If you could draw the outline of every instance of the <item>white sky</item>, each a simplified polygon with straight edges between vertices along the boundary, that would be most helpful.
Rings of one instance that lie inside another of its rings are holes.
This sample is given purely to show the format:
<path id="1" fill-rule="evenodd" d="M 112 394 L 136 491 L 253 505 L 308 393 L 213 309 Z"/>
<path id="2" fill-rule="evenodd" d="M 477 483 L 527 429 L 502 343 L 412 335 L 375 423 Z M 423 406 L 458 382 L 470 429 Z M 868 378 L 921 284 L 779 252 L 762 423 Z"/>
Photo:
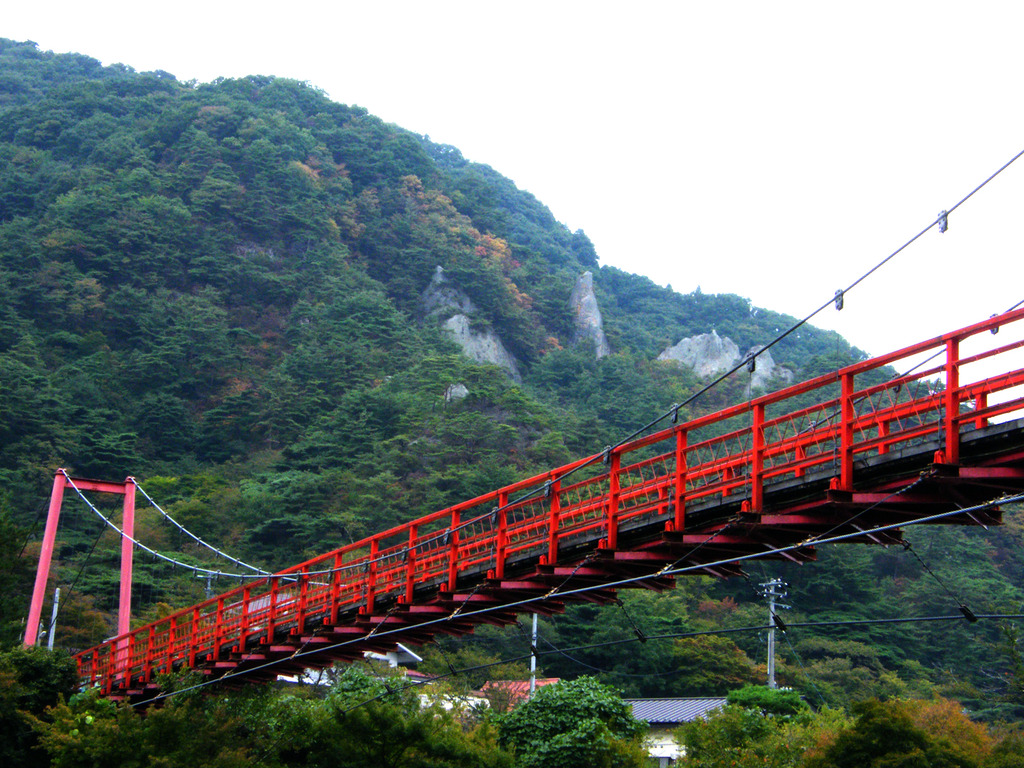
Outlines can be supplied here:
<path id="1" fill-rule="evenodd" d="M 266 73 L 309 81 L 340 102 L 361 105 L 385 120 L 459 148 L 468 159 L 490 165 L 547 204 L 559 220 L 590 235 L 603 263 L 643 274 L 680 291 L 735 292 L 764 307 L 802 317 L 935 220 L 1024 147 L 1024 105 L 1019 86 L 1024 63 L 1024 4 L 1009 2 L 630 2 L 366 2 L 225 3 L 214 0 L 152 4 L 98 0 L 88 3 L 39 1 L 8 6 L 0 17 L 0 37 L 37 42 L 43 50 L 73 51 L 142 71 L 163 69 L 183 80 Z M 1024 197 L 1024 157 L 951 216 L 947 234 L 933 230 L 848 296 L 844 312 L 827 311 L 814 324 L 835 328 L 857 346 L 876 354 L 985 318 L 1024 299 L 1021 214 Z"/>

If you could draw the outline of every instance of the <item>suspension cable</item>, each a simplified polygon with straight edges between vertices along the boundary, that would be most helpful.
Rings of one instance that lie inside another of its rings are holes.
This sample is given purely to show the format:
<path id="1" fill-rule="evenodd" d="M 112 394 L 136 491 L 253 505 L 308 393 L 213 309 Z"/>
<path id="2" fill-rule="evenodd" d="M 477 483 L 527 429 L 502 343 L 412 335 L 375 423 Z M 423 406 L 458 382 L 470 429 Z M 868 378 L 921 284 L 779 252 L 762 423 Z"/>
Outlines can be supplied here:
<path id="1" fill-rule="evenodd" d="M 134 485 L 149 502 L 162 516 L 179 530 L 198 544 L 212 552 L 216 555 L 237 565 L 261 575 L 268 576 L 270 572 L 248 564 L 228 554 L 209 544 L 183 526 L 153 500 L 137 481 L 132 478 Z"/>
<path id="2" fill-rule="evenodd" d="M 1015 503 L 1024 500 L 1024 492 L 999 497 L 973 506 L 939 513 L 910 521 L 880 526 L 868 530 L 836 535 L 814 542 L 818 544 L 836 543 L 867 535 L 884 532 L 913 525 L 932 523 L 952 516 L 985 510 L 1000 504 Z M 673 569 L 667 573 L 673 576 L 719 566 L 763 558 L 767 555 L 784 553 L 798 550 L 807 544 L 803 542 L 752 554 L 732 556 L 717 561 Z M 623 578 L 606 584 L 585 586 L 559 592 L 562 597 L 585 594 L 598 589 L 614 589 L 650 579 L 651 574 Z M 469 618 L 499 610 L 505 611 L 543 600 L 545 596 L 532 596 L 515 601 L 459 613 L 462 618 Z M 240 672 L 230 673 L 183 690 L 149 699 L 146 703 L 157 701 L 180 692 L 201 688 L 219 681 L 224 681 L 279 664 L 281 660 L 273 660 Z M 335 651 L 365 641 L 366 635 L 345 640 L 289 656 L 288 660 Z M 903 623 L 921 620 L 918 618 L 897 618 L 886 620 L 874 620 L 870 619 L 829 622 L 830 626 L 850 626 L 877 623 Z M 420 631 L 447 621 L 452 617 L 446 616 L 418 623 L 415 628 Z M 406 628 L 401 627 L 377 632 L 374 637 L 382 638 L 401 633 Z M 975 618 L 1017 618 L 1017 615 L 998 615 L 980 614 Z M 634 636 L 624 641 L 611 641 L 594 647 L 639 641 Z M 789 627 L 812 626 L 813 622 L 790 623 Z M 713 634 L 720 634 L 739 630 L 721 630 Z M 660 639 L 662 635 L 653 635 L 648 639 Z M 959 614 L 956 619 L 962 621 L 964 617 Z M 762 630 L 764 625 L 758 625 L 755 629 Z"/>
<path id="3" fill-rule="evenodd" d="M 957 615 L 936 615 L 921 617 L 900 617 L 835 621 L 824 621 L 792 622 L 787 625 L 789 629 L 802 628 L 854 626 L 873 625 L 896 625 L 916 623 L 962 621 L 964 617 Z M 434 675 L 427 679 L 408 682 L 398 690 L 392 689 L 355 705 L 344 711 L 348 712 L 382 698 L 408 689 L 425 685 L 457 675 L 512 663 L 529 659 L 533 654 L 530 653 L 456 670 L 449 664 L 450 672 Z M 681 639 L 704 636 L 737 634 L 762 631 L 765 625 L 759 625 L 687 632 L 666 633 L 649 636 L 650 640 Z M 130 704 L 133 708 L 146 706 L 182 694 L 208 687 L 244 674 L 236 672 L 228 674 Z M 636 637 L 628 636 L 623 638 L 561 649 L 555 648 L 551 650 L 537 649 L 536 656 L 563 655 L 568 653 L 640 642 Z M 978 620 L 993 620 L 1024 619 L 1024 614 L 1016 613 L 999 614 L 979 614 Z M 250 673 L 279 664 L 280 659 L 245 670 Z M 289 661 L 294 660 L 294 656 L 287 657 Z"/>
<path id="4" fill-rule="evenodd" d="M 231 573 L 218 570 L 213 570 L 181 561 L 154 550 L 130 536 L 126 535 L 124 531 L 98 509 L 83 493 L 75 484 L 65 470 L 61 468 L 60 472 L 65 476 L 67 482 L 92 511 L 103 520 L 105 524 L 116 532 L 123 538 L 127 538 L 133 545 L 154 557 L 175 566 L 183 569 L 214 576 L 243 579 L 254 579 L 265 578 L 261 575 Z"/>

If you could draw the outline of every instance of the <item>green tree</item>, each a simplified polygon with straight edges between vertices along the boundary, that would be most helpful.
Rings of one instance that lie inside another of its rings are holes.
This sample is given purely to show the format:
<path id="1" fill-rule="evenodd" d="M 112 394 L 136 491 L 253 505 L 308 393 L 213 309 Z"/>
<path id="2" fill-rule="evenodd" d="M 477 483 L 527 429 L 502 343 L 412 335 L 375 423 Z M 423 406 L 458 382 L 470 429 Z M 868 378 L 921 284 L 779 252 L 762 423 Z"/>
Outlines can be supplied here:
<path id="1" fill-rule="evenodd" d="M 728 704 L 755 710 L 766 716 L 784 716 L 795 715 L 809 709 L 807 703 L 802 700 L 797 692 L 790 689 L 775 689 L 757 685 L 747 685 L 742 688 L 728 692 L 727 697 Z"/>
<path id="2" fill-rule="evenodd" d="M 676 640 L 671 651 L 673 662 L 682 670 L 680 681 L 686 691 L 693 695 L 720 696 L 735 688 L 763 678 L 747 655 L 729 637 L 707 635 Z"/>
<path id="3" fill-rule="evenodd" d="M 26 603 L 21 597 L 28 594 L 33 583 L 34 569 L 34 561 L 22 548 L 27 533 L 13 523 L 7 493 L 0 490 L 0 649 L 11 647 L 17 642 L 23 631 Z"/>
<path id="4" fill-rule="evenodd" d="M 168 706 L 153 709 L 144 714 L 126 704 L 117 705 L 96 695 L 95 690 L 72 697 L 67 703 L 59 702 L 49 715 L 52 722 L 37 719 L 34 724 L 53 768 L 140 768 L 147 766 L 203 765 L 212 768 L 241 768 L 252 764 L 248 731 L 240 719 L 229 711 L 224 699 L 199 697 L 172 699 Z"/>
<path id="5" fill-rule="evenodd" d="M 45 766 L 47 762 L 44 754 L 35 748 L 38 742 L 37 736 L 30 724 L 33 718 L 41 717 L 47 708 L 57 704 L 62 698 L 71 695 L 77 686 L 77 676 L 74 662 L 67 653 L 60 651 L 51 652 L 39 647 L 19 648 L 0 653 L 0 764 L 7 766 Z"/>
<path id="6" fill-rule="evenodd" d="M 802 764 L 805 755 L 823 742 L 831 741 L 849 721 L 843 711 L 828 709 L 815 713 L 805 706 L 794 714 L 774 714 L 739 703 L 730 703 L 720 711 L 683 725 L 677 731 L 677 739 L 685 748 L 687 765 L 696 768 L 793 768 Z M 791 702 L 751 692 L 739 697 L 744 702 L 757 701 L 772 708 L 792 709 Z"/>
<path id="7" fill-rule="evenodd" d="M 983 764 L 983 768 L 1024 768 L 1024 733 L 1018 732 L 1007 734 L 994 748 Z"/>
<path id="8" fill-rule="evenodd" d="M 398 690 L 404 682 L 396 677 L 388 683 L 356 667 L 349 667 L 326 697 L 307 696 L 265 688 L 210 696 L 196 693 L 172 697 L 162 706 L 144 712 L 102 699 L 93 690 L 56 705 L 47 719 L 33 718 L 42 743 L 54 768 L 131 768 L 146 766 L 205 766 L 227 768 L 257 765 L 279 768 L 511 768 L 511 757 L 498 747 L 494 729 L 486 725 L 467 731 L 441 707 L 421 708 L 419 697 L 412 690 Z M 390 695 L 386 685 L 396 686 Z"/>
<path id="9" fill-rule="evenodd" d="M 307 768 L 510 768 L 510 757 L 497 747 L 495 734 L 491 728 L 482 725 L 466 733 L 452 715 L 440 706 L 422 707 L 416 691 L 404 688 L 404 678 L 381 679 L 355 666 L 349 666 L 324 700 L 300 704 L 285 698 L 278 701 L 271 721 L 281 722 L 280 732 L 272 738 L 270 748 L 276 752 L 282 765 Z"/>
<path id="10" fill-rule="evenodd" d="M 832 745 L 821 754 L 809 759 L 806 764 L 809 768 L 976 768 L 979 763 L 955 747 L 950 740 L 940 735 L 934 735 L 915 725 L 902 703 L 894 701 L 884 702 L 869 700 L 855 705 L 852 709 L 857 719 L 853 727 L 841 733 Z"/>
<path id="11" fill-rule="evenodd" d="M 541 688 L 530 700 L 497 719 L 501 743 L 514 751 L 517 768 L 624 768 L 644 765 L 646 757 L 641 741 L 646 729 L 646 724 L 633 718 L 629 707 L 612 688 L 586 676 L 573 681 L 564 681 Z"/>

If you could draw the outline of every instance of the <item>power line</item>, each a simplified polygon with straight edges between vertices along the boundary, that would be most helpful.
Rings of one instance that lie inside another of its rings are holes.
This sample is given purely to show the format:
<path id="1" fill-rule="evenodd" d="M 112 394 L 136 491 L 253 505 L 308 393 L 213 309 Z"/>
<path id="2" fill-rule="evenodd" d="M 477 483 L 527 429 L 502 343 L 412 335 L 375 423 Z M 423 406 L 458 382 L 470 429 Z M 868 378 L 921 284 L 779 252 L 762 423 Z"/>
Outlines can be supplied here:
<path id="1" fill-rule="evenodd" d="M 534 490 L 493 509 L 489 515 L 481 515 L 452 528 L 450 534 L 490 517 L 493 521 L 498 512 L 521 503 L 549 489 L 555 481 L 559 481 L 594 463 L 614 449 L 645 433 L 667 418 L 678 419 L 679 410 L 692 402 L 786 338 L 830 306 L 842 309 L 845 295 L 855 288 L 937 225 L 943 233 L 948 225 L 948 216 L 999 175 L 1024 154 L 1022 150 L 949 209 L 943 211 L 927 226 L 852 282 L 844 289 L 840 289 L 827 301 L 791 326 L 757 351 L 711 382 L 681 403 L 674 405 L 662 415 L 637 430 L 613 446 L 568 470 L 557 477 L 551 476 L 543 488 Z M 813 544 L 831 543 L 862 536 L 868 533 L 882 532 L 911 524 L 940 519 L 948 516 L 962 513 L 966 510 L 956 510 L 909 523 L 880 527 L 867 532 L 830 537 L 817 537 L 794 546 L 777 548 L 768 552 L 684 568 L 661 569 L 657 575 L 675 575 L 716 565 L 730 564 L 772 553 L 782 553 Z M 1005 503 L 1024 499 L 1024 494 L 980 505 L 976 509 L 988 508 L 996 503 Z M 605 589 L 651 577 L 647 575 L 600 586 Z M 531 602 L 537 598 L 533 598 L 516 603 L 501 605 L 503 609 Z M 557 594 L 564 596 L 595 589 L 590 587 Z M 461 614 L 467 617 L 486 612 L 489 608 Z M 338 647 L 359 641 L 351 640 L 331 647 Z M 422 627 L 451 617 L 427 622 Z M 544 597 L 552 597 L 557 587 Z M 639 636 L 629 641 L 639 642 Z M 386 631 L 377 636 L 382 636 L 391 633 Z M 531 649 L 532 655 L 539 652 L 535 649 Z M 374 628 L 373 633 L 377 633 L 379 626 Z M 216 681 L 208 681 L 205 685 Z"/>
<path id="2" fill-rule="evenodd" d="M 218 556 L 242 567 L 264 576 L 270 575 L 270 572 L 248 564 L 232 556 L 209 544 L 183 526 L 156 503 L 134 478 L 132 481 L 136 487 L 149 502 L 160 514 L 180 531 L 189 537 L 199 545 L 209 550 Z"/>
<path id="3" fill-rule="evenodd" d="M 826 701 L 814 682 L 807 670 L 802 658 L 792 643 L 787 632 L 783 632 L 783 636 L 791 652 L 797 661 L 802 673 L 822 704 L 825 705 Z"/>
<path id="4" fill-rule="evenodd" d="M 558 593 L 558 597 L 567 597 L 601 589 L 612 589 L 650 579 L 657 575 L 678 575 L 716 566 L 726 565 L 799 549 L 806 545 L 801 543 L 772 549 L 762 553 L 735 556 L 714 562 L 672 569 L 663 573 L 629 577 L 605 584 L 586 586 Z M 869 530 L 837 535 L 814 542 L 818 544 L 835 543 L 903 527 L 934 522 L 951 516 L 984 510 L 1001 503 L 1011 503 L 1024 500 L 1023 494 L 1004 496 L 974 506 L 945 512 L 901 523 L 875 527 Z M 201 683 L 181 691 L 193 690 L 272 667 L 281 663 L 336 650 L 365 641 L 365 635 L 303 652 L 297 651 L 289 656 Z M 500 610 L 505 611 L 543 600 L 553 596 L 548 594 L 459 613 L 463 619 Z M 875 623 L 896 623 L 913 619 L 867 620 L 827 623 L 832 626 L 839 626 Z M 416 625 L 418 631 L 447 622 L 452 616 L 446 616 L 436 619 L 427 620 Z M 406 628 L 398 628 L 374 633 L 377 639 L 401 633 Z M 979 614 L 976 618 L 1017 618 L 1017 615 L 1001 615 Z M 803 622 L 790 625 L 795 627 L 827 625 Z M 152 698 L 148 702 L 161 700 L 176 692 Z M 623 641 L 613 641 L 589 647 L 599 647 Z M 963 614 L 952 618 L 964 621 Z M 655 639 L 667 636 L 657 635 L 650 638 Z M 760 624 L 756 630 L 764 630 Z M 740 630 L 720 630 L 726 632 Z M 638 641 L 637 637 L 629 641 Z"/>
<path id="5" fill-rule="evenodd" d="M 951 590 L 941 578 L 936 574 L 919 554 L 913 549 L 910 541 L 904 541 L 902 545 L 904 550 L 913 555 L 922 567 L 947 594 L 951 598 L 957 603 L 960 610 L 963 615 L 969 622 L 973 622 L 977 620 L 975 615 L 962 599 Z"/>
<path id="6" fill-rule="evenodd" d="M 19 558 L 24 555 L 26 549 L 28 544 L 32 539 L 37 531 L 39 522 L 42 516 L 43 511 L 46 507 L 46 502 L 42 502 L 37 505 L 37 509 L 35 517 L 29 528 L 28 532 L 19 553 Z"/>
<path id="7" fill-rule="evenodd" d="M 60 612 L 69 602 L 88 562 L 94 553 L 99 542 L 106 530 L 106 527 L 101 527 L 88 552 L 85 558 L 82 562 L 74 578 L 71 582 L 63 601 L 58 603 L 56 614 L 51 619 L 49 632 L 55 632 L 57 618 L 59 618 Z"/>
<path id="8" fill-rule="evenodd" d="M 632 678 L 664 677 L 676 673 L 674 669 L 644 673 L 629 673 L 616 670 L 611 670 L 594 666 L 572 656 L 567 652 L 559 648 L 553 643 L 542 635 L 540 638 L 544 642 L 554 651 L 563 657 L 576 664 L 587 668 L 598 673 L 623 677 Z M 644 642 L 648 639 L 646 635 L 643 641 L 636 637 L 637 642 Z"/>
<path id="9" fill-rule="evenodd" d="M 670 417 L 675 423 L 681 409 L 692 403 L 764 353 L 785 339 L 826 309 L 834 305 L 838 311 L 842 309 L 846 295 L 929 231 L 938 225 L 943 233 L 947 230 L 948 216 L 993 180 L 1024 154 L 1023 149 L 950 208 L 942 212 L 928 225 L 898 248 L 851 282 L 846 288 L 837 290 L 833 296 L 804 317 L 796 322 L 769 342 L 684 400 L 672 406 L 664 413 L 633 432 L 618 442 L 556 477 L 552 475 L 544 487 L 530 491 L 492 510 L 491 514 L 513 507 L 542 493 L 554 483 L 569 477 L 606 456 L 613 450 L 645 433 Z M 476 523 L 487 516 L 482 515 L 461 524 L 456 530 Z"/>
<path id="10" fill-rule="evenodd" d="M 609 447 L 601 454 L 597 454 L 577 464 L 557 477 L 552 473 L 542 488 L 531 491 L 514 500 L 493 509 L 489 515 L 481 515 L 452 527 L 443 535 L 447 536 L 487 518 L 494 521 L 497 513 L 536 496 L 539 493 L 549 491 L 555 481 L 559 481 L 594 463 L 600 458 L 609 456 L 611 451 L 636 438 L 669 417 L 675 421 L 681 408 L 691 403 L 734 373 L 786 338 L 827 308 L 834 305 L 838 309 L 842 309 L 845 294 L 852 290 L 935 226 L 940 226 L 940 231 L 945 232 L 949 215 L 995 178 L 1020 157 L 1024 155 L 1024 151 L 1021 151 L 947 211 L 942 211 L 934 221 L 851 283 L 844 289 L 837 290 L 834 296 L 802 319 L 797 321 L 767 344 L 688 398 L 682 403 L 674 405 L 661 416 L 645 425 L 614 445 Z M 828 543 L 862 536 L 866 533 L 880 532 L 905 526 L 907 523 L 890 526 L 884 526 L 869 532 L 858 531 L 854 534 L 830 538 L 816 537 L 793 546 L 774 549 L 768 552 L 738 557 L 733 559 L 684 568 L 673 567 L 659 571 L 657 575 L 675 575 L 720 564 L 730 564 L 772 553 L 783 553 L 819 543 Z M 230 574 L 198 568 L 164 556 L 131 539 L 134 544 L 160 558 L 179 566 L 218 575 L 227 575 L 238 578 L 253 578 L 247 575 Z M 619 584 L 651 577 L 647 576 L 601 585 L 603 589 L 613 588 Z M 125 534 L 90 504 L 88 505 L 108 524 L 123 536 Z M 544 597 L 550 597 L 557 593 L 563 596 L 574 594 L 578 590 L 572 590 L 562 593 L 557 586 Z M 944 514 L 923 519 L 932 520 L 947 516 Z M 313 573 L 300 574 L 299 578 L 309 577 Z M 960 514 L 965 510 L 957 510 L 949 514 Z M 331 569 L 322 573 L 332 573 L 340 569 Z M 521 603 L 501 606 L 506 609 Z M 352 640 L 338 645 L 346 645 L 357 640 Z M 471 612 L 463 615 L 472 616 L 477 612 Z M 382 560 L 387 556 L 382 556 L 377 560 Z M 456 614 L 464 607 L 460 606 Z"/>
<path id="11" fill-rule="evenodd" d="M 213 570 L 190 564 L 165 555 L 143 544 L 127 534 L 95 506 L 82 492 L 64 470 L 60 470 L 64 475 L 67 482 L 92 511 L 103 520 L 105 524 L 116 532 L 123 538 L 128 539 L 133 545 L 154 557 L 175 566 L 198 573 L 242 579 L 265 578 L 261 575 L 228 573 L 220 570 Z"/>
<path id="12" fill-rule="evenodd" d="M 964 621 L 961 615 L 939 615 L 922 617 L 902 617 L 845 621 L 795 622 L 787 624 L 787 628 L 821 628 L 863 624 L 902 624 Z M 410 682 L 397 691 L 393 689 L 348 708 L 343 712 L 348 712 L 389 695 L 436 682 L 451 677 L 529 659 L 532 654 L 524 654 L 514 657 L 439 674 L 428 679 Z M 763 625 L 687 632 L 666 633 L 649 636 L 649 640 L 662 640 L 685 639 L 696 637 L 758 632 L 764 629 Z M 637 637 L 624 637 L 619 639 L 576 646 L 566 649 L 559 649 L 553 646 L 551 650 L 537 650 L 536 655 L 543 656 L 558 654 L 565 656 L 570 653 L 641 642 Z M 1024 614 L 982 614 L 977 618 L 990 620 L 1024 619 Z M 203 687 L 217 681 L 207 681 L 184 691 Z"/>
<path id="13" fill-rule="evenodd" d="M 410 549 L 417 550 L 445 539 L 451 535 L 486 520 L 493 522 L 499 513 L 547 492 L 554 484 L 607 456 L 610 451 L 627 443 L 651 429 L 669 417 L 676 422 L 679 411 L 744 367 L 749 367 L 750 362 L 798 329 L 826 308 L 834 304 L 841 309 L 843 296 L 929 230 L 944 220 L 941 214 L 935 221 L 857 279 L 846 288 L 837 291 L 836 295 L 755 352 L 681 403 L 675 404 L 664 413 L 616 443 L 556 477 L 552 475 L 542 486 L 509 501 L 504 505 L 494 507 L 490 512 L 471 518 L 412 545 Z M 169 515 L 136 483 L 143 495 L 171 522 L 198 543 L 230 561 L 257 572 L 261 576 L 270 576 L 270 573 L 244 563 L 211 546 L 187 530 Z M 382 562 L 395 556 L 391 553 L 354 564 L 345 564 L 335 568 L 304 572 L 296 577 L 327 576 L 364 567 L 368 564 Z M 951 213 L 1020 157 L 1024 154 L 1023 150 L 946 212 Z M 196 568 L 167 558 L 161 558 L 208 574 L 238 578 L 255 578 L 246 574 L 233 574 Z M 938 352 L 902 374 L 897 374 L 893 379 L 903 378 L 942 353 Z M 1023 300 L 1006 311 L 1011 311 L 1024 304 Z M 911 486 L 893 493 L 897 495 L 910 490 Z M 861 510 L 861 515 L 869 510 Z M 135 542 L 140 547 L 152 551 Z"/>

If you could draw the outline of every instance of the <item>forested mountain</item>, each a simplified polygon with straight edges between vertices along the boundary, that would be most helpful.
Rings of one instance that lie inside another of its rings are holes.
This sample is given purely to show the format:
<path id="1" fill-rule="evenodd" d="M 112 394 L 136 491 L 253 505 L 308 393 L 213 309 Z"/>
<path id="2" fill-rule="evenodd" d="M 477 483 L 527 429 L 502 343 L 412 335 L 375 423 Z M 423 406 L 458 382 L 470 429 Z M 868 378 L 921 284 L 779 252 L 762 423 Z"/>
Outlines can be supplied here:
<path id="1" fill-rule="evenodd" d="M 0 40 L 0 493 L 4 642 L 16 640 L 27 605 L 37 526 L 56 467 L 109 480 L 133 474 L 160 505 L 202 536 L 242 558 L 277 568 L 612 444 L 701 386 L 693 371 L 656 361 L 659 353 L 682 338 L 715 331 L 745 349 L 767 342 L 794 320 L 730 295 L 681 294 L 601 263 L 584 231 L 571 232 L 539 201 L 490 168 L 353 107 L 333 102 L 310 84 L 264 76 L 184 84 L 165 72 L 140 73 L 80 56 L 44 53 L 33 44 Z M 979 710 L 1016 714 L 1007 699 L 1016 646 L 993 625 L 971 627 L 841 630 L 805 635 L 786 650 L 788 683 L 838 704 L 873 694 L 953 692 Z M 793 584 L 794 616 L 871 617 L 891 616 L 893 593 L 922 612 L 957 609 L 918 564 L 890 551 L 846 548 L 817 565 L 784 575 Z M 632 693 L 670 695 L 714 693 L 759 677 L 760 639 L 705 638 L 577 657 Z M 58 581 L 74 586 L 63 612 L 58 642 L 80 647 L 109 635 L 116 592 L 115 541 L 88 509 L 69 500 L 60 537 Z M 950 530 L 921 536 L 919 546 L 973 604 L 1007 612 L 1021 606 L 1021 529 L 1012 515 L 1010 527 L 981 536 Z M 633 596 L 650 633 L 763 622 L 763 608 L 747 587 L 694 579 L 672 594 Z M 464 355 L 446 322 L 423 301 L 439 266 L 452 301 L 468 307 L 468 333 L 499 340 L 516 365 L 516 375 Z M 834 334 L 806 327 L 773 349 L 774 360 L 802 379 L 862 356 Z M 202 597 L 202 583 L 142 561 L 136 571 L 138 614 L 144 618 Z M 548 638 L 565 646 L 633 632 L 624 613 L 579 609 L 548 624 Z M 570 295 L 585 271 L 591 271 L 611 353 L 599 358 L 592 343 L 577 341 Z M 140 515 L 139 537 L 168 552 L 183 546 L 155 515 Z M 748 396 L 740 375 L 693 405 L 692 415 Z M 546 671 L 569 677 L 589 670 L 563 657 L 548 657 Z M 456 654 L 499 654 L 502 645 L 485 634 L 478 646 L 450 648 Z"/>

